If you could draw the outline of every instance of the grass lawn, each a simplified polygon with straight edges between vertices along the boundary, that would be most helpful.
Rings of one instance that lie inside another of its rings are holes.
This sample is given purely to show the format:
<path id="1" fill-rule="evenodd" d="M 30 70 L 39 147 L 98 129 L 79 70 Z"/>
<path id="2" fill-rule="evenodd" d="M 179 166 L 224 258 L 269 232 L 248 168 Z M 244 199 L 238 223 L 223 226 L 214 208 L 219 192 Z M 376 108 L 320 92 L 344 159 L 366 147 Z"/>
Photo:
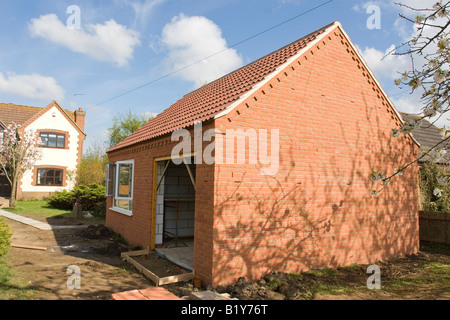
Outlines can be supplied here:
<path id="1" fill-rule="evenodd" d="M 35 298 L 38 293 L 37 291 L 31 288 L 28 282 L 14 274 L 14 270 L 8 263 L 8 255 L 0 257 L 0 300 L 29 300 Z"/>
<path id="2" fill-rule="evenodd" d="M 417 299 L 417 292 L 423 292 L 423 297 L 434 299 L 435 297 L 434 293 L 437 295 L 447 292 L 450 287 L 450 266 L 448 256 L 450 256 L 450 245 L 445 245 L 422 242 L 421 247 L 422 255 L 407 257 L 390 259 L 379 263 L 381 270 L 381 279 L 382 289 L 371 292 L 373 297 L 380 293 L 384 294 L 383 298 Z M 366 285 L 350 285 L 352 278 L 356 279 L 359 275 L 353 271 L 361 270 L 361 266 L 355 265 L 330 271 L 328 269 L 306 272 L 319 278 L 314 289 L 316 295 L 330 295 L 368 293 Z M 433 253 L 442 255 L 434 257 Z"/>
<path id="3" fill-rule="evenodd" d="M 56 209 L 48 206 L 47 201 L 18 201 L 15 209 L 3 209 L 15 214 L 45 218 L 49 218 L 53 217 L 58 216 L 66 218 L 70 218 L 72 214 L 71 210 L 66 210 Z"/>

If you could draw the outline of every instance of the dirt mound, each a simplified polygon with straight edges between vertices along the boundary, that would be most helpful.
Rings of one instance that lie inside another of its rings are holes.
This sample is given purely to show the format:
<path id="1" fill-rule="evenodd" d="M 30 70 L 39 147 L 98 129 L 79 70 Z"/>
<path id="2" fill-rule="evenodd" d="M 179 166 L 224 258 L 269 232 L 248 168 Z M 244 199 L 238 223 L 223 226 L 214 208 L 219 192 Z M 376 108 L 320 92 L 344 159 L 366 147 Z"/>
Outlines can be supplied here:
<path id="1" fill-rule="evenodd" d="M 92 239 L 100 240 L 105 239 L 109 240 L 114 238 L 115 234 L 103 225 L 91 225 L 85 229 L 82 230 L 76 234 L 76 236 L 84 238 L 94 240 Z"/>
<path id="2" fill-rule="evenodd" d="M 127 246 L 117 242 L 110 242 L 112 243 L 108 243 L 103 246 L 95 248 L 91 248 L 91 252 L 107 256 L 120 256 L 122 252 L 126 252 L 130 250 Z"/>
<path id="3" fill-rule="evenodd" d="M 281 300 L 304 299 L 310 299 L 314 294 L 309 289 L 311 284 L 315 283 L 314 277 L 307 277 L 300 275 L 294 275 L 278 272 L 271 272 L 255 283 L 244 278 L 240 278 L 234 285 L 222 287 L 219 287 L 215 290 L 220 293 L 230 293 L 234 297 L 240 300 Z"/>
<path id="4" fill-rule="evenodd" d="M 119 256 L 123 252 L 131 251 L 130 250 L 129 246 L 115 233 L 103 225 L 92 225 L 82 230 L 78 231 L 75 235 L 77 237 L 86 240 L 82 242 L 81 246 L 88 250 L 89 252 L 106 256 Z"/>

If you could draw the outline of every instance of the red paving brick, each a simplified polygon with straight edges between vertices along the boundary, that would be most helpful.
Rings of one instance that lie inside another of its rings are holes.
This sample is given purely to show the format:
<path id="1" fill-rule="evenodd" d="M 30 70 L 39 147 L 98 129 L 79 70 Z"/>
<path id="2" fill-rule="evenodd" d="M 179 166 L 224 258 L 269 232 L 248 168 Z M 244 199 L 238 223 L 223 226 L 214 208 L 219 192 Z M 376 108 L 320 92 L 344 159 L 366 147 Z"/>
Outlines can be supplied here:
<path id="1" fill-rule="evenodd" d="M 171 293 L 165 289 L 160 287 L 156 287 L 154 288 L 150 288 L 142 290 L 135 290 L 114 294 L 112 294 L 112 299 L 115 300 L 180 300 L 179 298 Z"/>
<path id="2" fill-rule="evenodd" d="M 141 294 L 148 298 L 148 300 L 180 300 L 179 298 L 165 289 L 161 287 L 156 287 L 154 288 L 149 288 L 144 290 L 140 290 Z"/>
<path id="3" fill-rule="evenodd" d="M 114 294 L 112 294 L 112 299 L 115 300 L 149 300 L 137 290 L 132 290 L 134 291 L 130 291 Z"/>

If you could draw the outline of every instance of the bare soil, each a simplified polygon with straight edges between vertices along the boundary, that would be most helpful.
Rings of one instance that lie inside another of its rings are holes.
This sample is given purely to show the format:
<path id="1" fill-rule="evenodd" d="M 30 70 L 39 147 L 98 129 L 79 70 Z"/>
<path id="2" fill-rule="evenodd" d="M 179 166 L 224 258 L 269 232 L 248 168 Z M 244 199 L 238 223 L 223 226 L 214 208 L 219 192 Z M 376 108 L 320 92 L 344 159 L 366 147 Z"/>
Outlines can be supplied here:
<path id="1" fill-rule="evenodd" d="M 52 231 L 41 231 L 37 229 L 11 220 L 6 221 L 13 229 L 12 244 L 46 247 L 46 251 L 11 248 L 8 261 L 13 268 L 15 276 L 29 284 L 25 289 L 35 291 L 31 299 L 46 300 L 111 300 L 111 294 L 130 290 L 143 289 L 154 286 L 152 282 L 139 273 L 135 268 L 123 261 L 120 256 L 121 252 L 133 250 L 134 249 L 118 241 L 102 226 L 98 227 L 86 225 L 86 222 L 59 220 L 59 225 L 71 225 L 77 227 L 69 229 L 60 229 Z M 67 286 L 67 281 L 71 275 L 67 273 L 68 266 L 79 266 L 81 273 L 81 290 L 70 290 Z"/>
<path id="2" fill-rule="evenodd" d="M 46 251 L 11 248 L 8 261 L 14 269 L 14 273 L 28 284 L 27 288 L 35 291 L 32 299 L 51 300 L 110 300 L 113 293 L 153 287 L 154 283 L 142 275 L 132 266 L 121 259 L 120 253 L 140 249 L 128 246 L 115 234 L 111 232 L 101 224 L 64 218 L 64 219 L 42 220 L 53 225 L 71 226 L 72 228 L 43 231 L 11 220 L 7 220 L 13 231 L 12 244 L 46 247 Z M 232 297 L 242 300 L 249 300 L 338 299 L 342 300 L 353 299 L 450 299 L 450 251 L 448 246 L 443 248 L 429 244 L 423 244 L 421 252 L 416 255 L 396 258 L 375 263 L 381 268 L 382 290 L 370 290 L 366 288 L 367 274 L 367 266 L 361 265 L 296 275 L 273 272 L 254 282 L 241 278 L 234 285 L 215 288 L 218 293 L 230 293 Z M 160 277 L 183 273 L 183 269 L 152 253 L 147 256 L 135 257 Z M 67 272 L 68 266 L 78 266 L 81 271 L 81 290 L 71 290 L 67 288 L 67 281 L 70 276 Z M 193 287 L 192 280 L 181 283 L 168 285 L 164 287 L 181 298 L 198 289 Z"/>
<path id="3" fill-rule="evenodd" d="M 151 254 L 141 256 L 133 257 L 133 259 L 149 270 L 161 278 L 166 277 L 188 273 L 188 271 L 181 267 L 161 257 L 157 254 L 153 252 L 149 253 Z"/>

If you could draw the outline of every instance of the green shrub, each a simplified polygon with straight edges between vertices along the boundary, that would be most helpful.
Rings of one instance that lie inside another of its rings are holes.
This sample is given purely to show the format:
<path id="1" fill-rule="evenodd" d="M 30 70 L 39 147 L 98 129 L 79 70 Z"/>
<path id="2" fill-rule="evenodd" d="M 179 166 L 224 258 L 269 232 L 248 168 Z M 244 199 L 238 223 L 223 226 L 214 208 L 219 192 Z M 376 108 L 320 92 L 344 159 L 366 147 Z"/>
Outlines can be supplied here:
<path id="1" fill-rule="evenodd" d="M 1 220 L 0 221 L 0 256 L 2 256 L 6 254 L 9 250 L 11 244 L 10 241 L 12 234 L 9 225 L 8 225 Z"/>
<path id="2" fill-rule="evenodd" d="M 106 211 L 102 208 L 107 208 L 105 203 L 106 199 L 105 195 L 106 191 L 104 186 L 96 184 L 91 185 L 87 186 L 84 185 L 76 187 L 72 190 L 73 196 L 77 203 L 81 206 L 83 210 L 89 211 L 93 214 L 101 214 Z"/>
<path id="3" fill-rule="evenodd" d="M 68 210 L 72 210 L 73 206 L 76 202 L 76 200 L 73 196 L 73 195 L 72 191 L 68 192 L 67 190 L 62 190 L 64 191 L 57 192 L 52 196 L 51 197 L 46 199 L 47 202 L 51 207 L 59 209 Z"/>
<path id="4" fill-rule="evenodd" d="M 94 215 L 102 215 L 106 212 L 105 195 L 105 187 L 101 185 L 93 184 L 88 186 L 84 185 L 74 187 L 71 191 L 65 191 L 57 192 L 51 197 L 47 199 L 47 203 L 52 207 L 60 209 L 68 210 L 72 210 L 73 206 L 77 204 L 81 206 L 82 210 L 87 211 Z"/>

